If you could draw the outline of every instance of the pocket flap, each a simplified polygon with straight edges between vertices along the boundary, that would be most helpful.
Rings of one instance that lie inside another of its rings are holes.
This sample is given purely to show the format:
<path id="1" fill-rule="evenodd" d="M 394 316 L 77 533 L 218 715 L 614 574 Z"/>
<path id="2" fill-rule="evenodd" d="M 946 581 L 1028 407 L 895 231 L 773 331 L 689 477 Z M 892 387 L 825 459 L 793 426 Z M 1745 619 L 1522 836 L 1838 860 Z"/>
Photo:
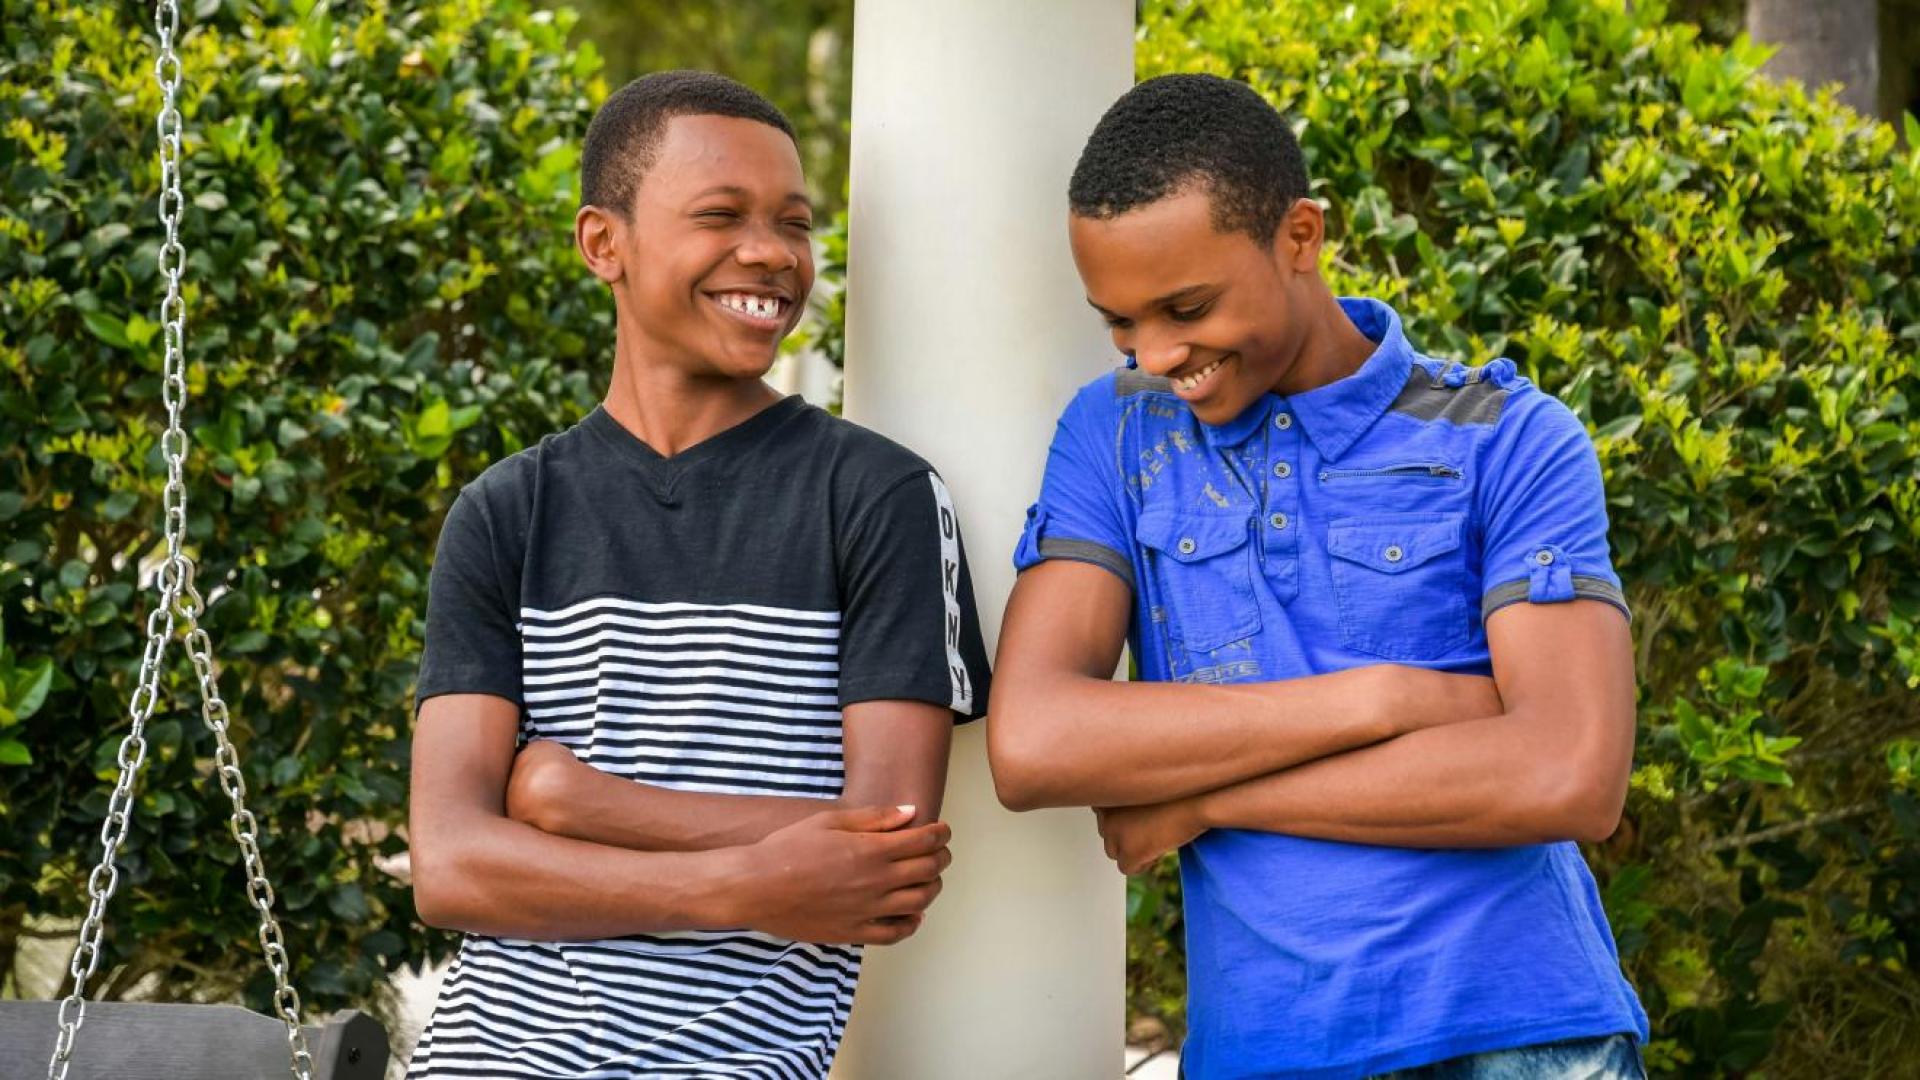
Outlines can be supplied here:
<path id="1" fill-rule="evenodd" d="M 1166 508 L 1144 511 L 1136 523 L 1135 537 L 1142 545 L 1182 563 L 1190 563 L 1220 555 L 1246 544 L 1249 534 L 1248 518 L 1238 515 L 1178 514 Z"/>
<path id="2" fill-rule="evenodd" d="M 1434 558 L 1457 549 L 1461 543 L 1464 516 L 1459 514 L 1389 514 L 1360 518 L 1337 519 L 1329 525 L 1328 548 L 1330 555 L 1385 573 L 1396 574 L 1417 567 Z"/>

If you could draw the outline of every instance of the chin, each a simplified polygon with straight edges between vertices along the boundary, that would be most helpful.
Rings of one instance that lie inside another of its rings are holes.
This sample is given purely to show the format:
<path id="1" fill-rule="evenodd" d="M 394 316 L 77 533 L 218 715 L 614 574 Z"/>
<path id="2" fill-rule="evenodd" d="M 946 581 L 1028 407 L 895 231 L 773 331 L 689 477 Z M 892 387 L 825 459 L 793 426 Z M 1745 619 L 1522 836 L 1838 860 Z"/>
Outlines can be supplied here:
<path id="1" fill-rule="evenodd" d="M 716 373 L 726 378 L 740 380 L 760 379 L 766 376 L 777 360 L 779 354 L 775 352 L 764 356 L 731 356 L 715 364 Z"/>
<path id="2" fill-rule="evenodd" d="M 1223 425 L 1237 418 L 1257 400 L 1258 394 L 1252 397 L 1230 391 L 1210 398 L 1202 402 L 1189 403 L 1189 407 L 1197 419 L 1211 426 Z"/>

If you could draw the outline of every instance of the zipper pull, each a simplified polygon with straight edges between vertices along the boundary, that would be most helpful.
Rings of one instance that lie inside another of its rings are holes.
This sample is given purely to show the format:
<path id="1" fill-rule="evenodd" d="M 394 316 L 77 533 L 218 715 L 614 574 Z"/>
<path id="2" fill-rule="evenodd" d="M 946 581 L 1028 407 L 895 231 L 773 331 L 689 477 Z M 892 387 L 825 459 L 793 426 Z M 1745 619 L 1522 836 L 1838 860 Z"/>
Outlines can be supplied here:
<path id="1" fill-rule="evenodd" d="M 1429 468 L 1429 475 L 1440 478 L 1459 479 L 1464 475 L 1458 470 L 1448 465 L 1434 465 Z"/>

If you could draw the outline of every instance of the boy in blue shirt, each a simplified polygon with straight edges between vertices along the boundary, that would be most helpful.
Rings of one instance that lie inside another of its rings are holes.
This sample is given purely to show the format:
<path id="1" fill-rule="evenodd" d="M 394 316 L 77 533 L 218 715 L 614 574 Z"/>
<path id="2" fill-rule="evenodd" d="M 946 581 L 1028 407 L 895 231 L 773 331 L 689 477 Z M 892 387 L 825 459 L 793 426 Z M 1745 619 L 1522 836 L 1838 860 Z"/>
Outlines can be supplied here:
<path id="1" fill-rule="evenodd" d="M 1005 616 L 988 740 L 997 787 L 1009 807 L 1095 806 L 1109 855 L 1129 874 L 1180 850 L 1189 954 L 1190 1032 L 1182 1060 L 1188 1077 L 1640 1077 L 1647 1018 L 1622 974 L 1596 888 L 1574 842 L 1603 840 L 1617 826 L 1631 765 L 1635 695 L 1626 604 L 1610 560 L 1600 467 L 1580 420 L 1501 359 L 1475 370 L 1418 354 L 1385 303 L 1333 297 L 1318 271 L 1324 224 L 1287 122 L 1246 85 L 1207 76 L 1169 76 L 1136 86 L 1097 125 L 1071 181 L 1070 241 L 1088 296 L 1130 364 L 1086 386 L 1065 409 L 1015 561 L 1022 571 Z M 1124 641 L 1143 681 L 1110 683 Z"/>

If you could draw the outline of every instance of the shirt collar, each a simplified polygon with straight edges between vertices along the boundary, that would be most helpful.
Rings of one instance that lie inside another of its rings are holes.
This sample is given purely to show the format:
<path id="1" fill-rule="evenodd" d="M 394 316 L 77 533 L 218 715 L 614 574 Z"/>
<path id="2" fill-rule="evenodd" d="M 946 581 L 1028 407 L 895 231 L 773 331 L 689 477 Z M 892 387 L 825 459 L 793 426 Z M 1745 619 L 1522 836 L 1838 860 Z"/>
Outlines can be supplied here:
<path id="1" fill-rule="evenodd" d="M 1217 447 L 1236 446 L 1250 437 L 1278 407 L 1291 410 L 1324 459 L 1334 460 L 1344 453 L 1387 409 L 1405 387 L 1413 365 L 1413 350 L 1404 335 L 1400 318 L 1389 305 L 1369 298 L 1339 298 L 1340 306 L 1357 329 L 1376 344 L 1375 350 L 1357 371 L 1332 383 L 1284 399 L 1272 394 L 1265 394 L 1232 420 L 1218 426 L 1201 424 L 1209 445 Z"/>

